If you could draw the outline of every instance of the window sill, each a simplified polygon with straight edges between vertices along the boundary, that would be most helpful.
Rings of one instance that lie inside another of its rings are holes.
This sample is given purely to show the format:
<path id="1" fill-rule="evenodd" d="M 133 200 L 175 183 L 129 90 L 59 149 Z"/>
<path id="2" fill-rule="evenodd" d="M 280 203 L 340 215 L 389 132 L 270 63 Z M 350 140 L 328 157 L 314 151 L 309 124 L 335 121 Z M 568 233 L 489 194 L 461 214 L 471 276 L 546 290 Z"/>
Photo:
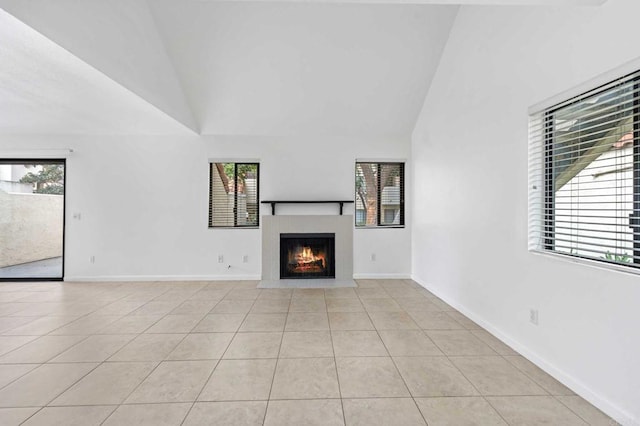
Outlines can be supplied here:
<path id="1" fill-rule="evenodd" d="M 211 230 L 222 229 L 227 229 L 225 230 L 232 229 L 260 229 L 260 227 L 258 226 L 210 226 L 207 228 Z"/>
<path id="2" fill-rule="evenodd" d="M 640 275 L 640 268 L 620 265 L 590 259 L 582 258 L 564 254 L 536 249 L 529 249 L 529 252 L 534 255 L 545 257 L 562 262 L 572 263 L 586 266 L 603 270 L 612 271 L 627 274 L 636 275 Z"/>
<path id="3" fill-rule="evenodd" d="M 355 229 L 401 229 L 405 228 L 405 225 L 385 225 L 381 226 L 355 226 Z"/>

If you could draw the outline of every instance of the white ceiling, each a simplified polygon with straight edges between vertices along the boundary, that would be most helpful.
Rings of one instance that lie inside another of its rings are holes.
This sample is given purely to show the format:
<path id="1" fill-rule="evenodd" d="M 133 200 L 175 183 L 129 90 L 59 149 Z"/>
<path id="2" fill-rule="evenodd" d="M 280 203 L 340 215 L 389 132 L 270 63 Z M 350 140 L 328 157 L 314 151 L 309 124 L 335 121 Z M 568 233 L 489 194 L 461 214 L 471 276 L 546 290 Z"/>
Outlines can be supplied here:
<path id="1" fill-rule="evenodd" d="M 0 0 L 0 47 L 0 133 L 132 133 L 161 134 L 190 133 L 236 135 L 337 135 L 409 137 L 444 47 L 459 4 L 596 4 L 603 0 L 384 0 L 341 2 L 334 0 L 291 0 L 287 2 L 259 2 L 199 0 Z"/>
<path id="2" fill-rule="evenodd" d="M 185 127 L 156 108 L 56 44 L 0 9 L 0 133 L 60 134 L 77 133 L 141 133 L 162 134 L 185 133 Z"/>
<path id="3" fill-rule="evenodd" d="M 396 6 L 382 5 L 180 2 L 157 0 L 151 4 L 154 16 L 181 80 L 204 134 L 283 135 L 312 133 L 316 134 L 397 136 L 410 134 L 424 99 L 456 12 L 456 8 L 440 6 Z"/>

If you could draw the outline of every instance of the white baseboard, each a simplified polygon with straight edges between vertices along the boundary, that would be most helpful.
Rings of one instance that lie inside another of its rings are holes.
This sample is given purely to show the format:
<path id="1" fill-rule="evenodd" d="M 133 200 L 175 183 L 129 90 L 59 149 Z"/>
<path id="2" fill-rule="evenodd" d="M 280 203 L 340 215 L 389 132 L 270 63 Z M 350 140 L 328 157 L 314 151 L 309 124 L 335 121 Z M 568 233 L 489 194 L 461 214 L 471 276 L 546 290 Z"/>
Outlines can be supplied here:
<path id="1" fill-rule="evenodd" d="M 389 274 L 367 273 L 363 273 L 359 274 L 353 273 L 353 279 L 411 279 L 411 275 L 402 273 L 396 274 Z"/>
<path id="2" fill-rule="evenodd" d="M 121 282 L 138 281 L 142 282 L 153 281 L 246 281 L 261 280 L 261 275 L 172 275 L 128 275 L 112 276 L 108 275 L 106 276 L 64 276 L 64 282 Z"/>
<path id="3" fill-rule="evenodd" d="M 101 275 L 99 276 L 65 276 L 63 281 L 70 282 L 103 282 L 154 281 L 229 281 L 252 280 L 260 280 L 263 278 L 259 275 Z M 411 275 L 407 274 L 366 274 L 354 274 L 352 279 L 411 279 Z"/>
<path id="4" fill-rule="evenodd" d="M 435 289 L 413 274 L 412 279 L 417 283 L 440 298 L 448 304 L 484 328 L 500 340 L 512 348 L 567 387 L 621 424 L 627 426 L 636 426 L 640 425 L 640 421 L 633 416 L 610 401 L 586 386 L 580 381 L 544 359 L 533 350 L 510 336 L 505 334 L 498 328 L 456 301 L 451 299 L 447 296 L 440 293 Z"/>

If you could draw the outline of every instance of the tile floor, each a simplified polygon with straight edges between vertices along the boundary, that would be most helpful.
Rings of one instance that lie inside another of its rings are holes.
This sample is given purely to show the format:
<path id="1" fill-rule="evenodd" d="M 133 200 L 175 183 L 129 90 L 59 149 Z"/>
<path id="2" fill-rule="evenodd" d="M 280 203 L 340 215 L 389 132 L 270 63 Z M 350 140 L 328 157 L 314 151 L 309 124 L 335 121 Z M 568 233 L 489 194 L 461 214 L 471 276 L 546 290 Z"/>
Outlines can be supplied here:
<path id="1" fill-rule="evenodd" d="M 358 288 L 322 289 L 256 289 L 256 282 L 105 283 L 0 283 L 0 421 L 2 425 L 297 425 L 586 425 L 611 425 L 616 423 L 448 305 L 410 280 L 361 280 Z"/>

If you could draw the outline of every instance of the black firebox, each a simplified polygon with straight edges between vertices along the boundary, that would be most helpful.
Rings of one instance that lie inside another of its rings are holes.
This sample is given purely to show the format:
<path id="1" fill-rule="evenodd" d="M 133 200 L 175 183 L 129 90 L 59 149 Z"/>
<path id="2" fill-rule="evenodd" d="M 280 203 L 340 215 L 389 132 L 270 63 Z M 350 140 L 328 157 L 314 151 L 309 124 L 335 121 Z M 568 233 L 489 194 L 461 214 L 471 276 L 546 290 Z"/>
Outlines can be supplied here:
<path id="1" fill-rule="evenodd" d="M 287 233 L 285 234 L 280 234 L 280 278 L 335 278 L 335 233 Z"/>

